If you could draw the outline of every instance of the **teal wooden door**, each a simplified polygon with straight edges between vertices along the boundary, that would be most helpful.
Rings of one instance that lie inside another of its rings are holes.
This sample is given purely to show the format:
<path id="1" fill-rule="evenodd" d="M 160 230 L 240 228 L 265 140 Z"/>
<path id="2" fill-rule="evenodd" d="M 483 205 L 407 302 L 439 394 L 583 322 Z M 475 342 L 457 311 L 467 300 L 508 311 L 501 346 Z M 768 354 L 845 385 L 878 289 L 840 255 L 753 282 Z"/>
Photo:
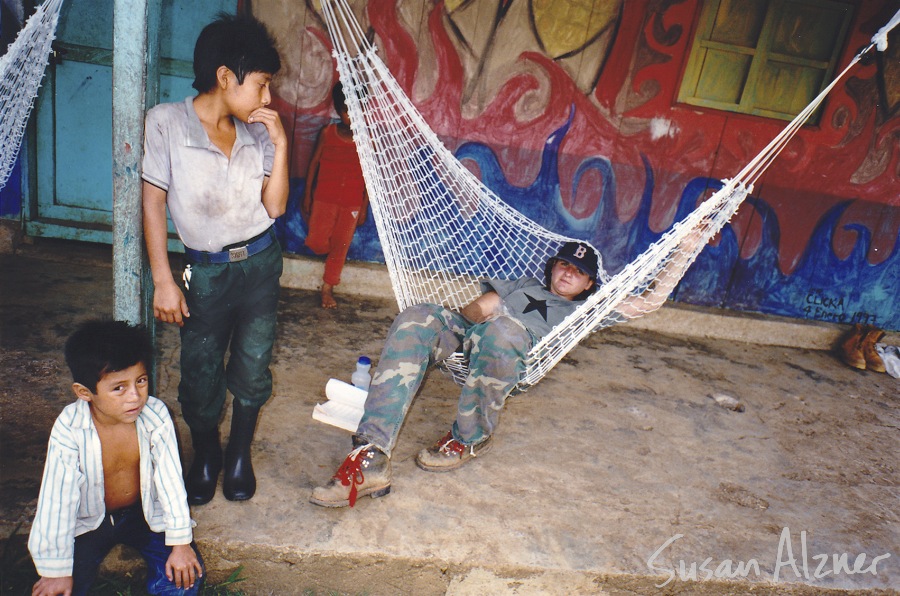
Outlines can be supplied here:
<path id="1" fill-rule="evenodd" d="M 25 226 L 26 234 L 112 243 L 112 84 L 113 0 L 67 0 L 63 5 L 56 38 L 57 57 L 49 66 L 35 108 L 34 147 L 29 164 Z M 235 13 L 238 0 L 161 0 L 159 102 L 178 101 L 194 94 L 192 64 L 193 45 L 201 29 L 221 11 Z"/>

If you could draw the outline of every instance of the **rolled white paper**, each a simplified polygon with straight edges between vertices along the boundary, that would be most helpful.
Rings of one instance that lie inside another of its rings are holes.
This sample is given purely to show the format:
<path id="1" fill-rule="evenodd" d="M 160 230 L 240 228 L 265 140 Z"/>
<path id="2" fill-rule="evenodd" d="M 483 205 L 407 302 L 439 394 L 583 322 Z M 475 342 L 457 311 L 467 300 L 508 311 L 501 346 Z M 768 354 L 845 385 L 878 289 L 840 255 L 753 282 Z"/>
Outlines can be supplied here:
<path id="1" fill-rule="evenodd" d="M 324 404 L 317 404 L 313 411 L 313 418 L 320 421 L 355 433 L 364 412 L 364 405 L 368 392 L 336 379 L 330 379 L 326 385 L 325 392 L 328 399 Z"/>
<path id="2" fill-rule="evenodd" d="M 368 392 L 345 382 L 332 378 L 326 384 L 325 391 L 326 397 L 330 400 L 346 405 L 362 409 L 364 406 Z"/>

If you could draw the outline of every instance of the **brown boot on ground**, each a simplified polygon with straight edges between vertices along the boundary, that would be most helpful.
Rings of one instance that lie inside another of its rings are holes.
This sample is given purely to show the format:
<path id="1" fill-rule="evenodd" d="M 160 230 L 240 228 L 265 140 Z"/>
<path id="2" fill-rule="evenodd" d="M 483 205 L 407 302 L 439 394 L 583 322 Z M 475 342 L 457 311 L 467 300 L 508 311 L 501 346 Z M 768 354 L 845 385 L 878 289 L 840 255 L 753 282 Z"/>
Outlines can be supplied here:
<path id="1" fill-rule="evenodd" d="M 886 334 L 883 330 L 873 327 L 869 327 L 867 332 L 862 339 L 860 346 L 868 370 L 884 373 L 886 370 L 882 359 L 877 352 L 875 346 Z"/>
<path id="2" fill-rule="evenodd" d="M 363 445 L 355 449 L 348 455 L 335 474 L 327 484 L 314 489 L 309 499 L 311 503 L 326 507 L 353 507 L 358 497 L 369 495 L 373 498 L 384 496 L 390 492 L 392 472 L 390 459 L 386 454 L 372 445 Z"/>
<path id="3" fill-rule="evenodd" d="M 465 445 L 454 439 L 452 432 L 449 432 L 431 447 L 421 450 L 416 457 L 416 464 L 423 470 L 435 472 L 441 472 L 456 469 L 471 459 L 488 451 L 492 445 L 491 437 L 475 445 Z"/>
<path id="4" fill-rule="evenodd" d="M 840 352 L 841 358 L 847 365 L 860 370 L 865 370 L 867 366 L 866 359 L 862 352 L 861 343 L 868 330 L 859 324 L 855 324 L 852 329 L 845 338 L 841 341 L 840 348 Z"/>

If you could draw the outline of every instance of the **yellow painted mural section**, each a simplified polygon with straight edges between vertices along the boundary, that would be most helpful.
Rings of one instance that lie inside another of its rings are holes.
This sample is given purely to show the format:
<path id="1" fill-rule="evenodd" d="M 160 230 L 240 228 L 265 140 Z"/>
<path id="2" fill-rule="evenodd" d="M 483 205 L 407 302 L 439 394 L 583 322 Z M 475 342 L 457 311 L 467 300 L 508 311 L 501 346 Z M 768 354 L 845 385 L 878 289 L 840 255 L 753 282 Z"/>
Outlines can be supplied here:
<path id="1" fill-rule="evenodd" d="M 621 8 L 621 1 L 595 0 L 532 0 L 531 3 L 537 35 L 548 55 L 553 58 L 558 58 L 582 49 L 603 31 L 615 25 Z"/>
<path id="2" fill-rule="evenodd" d="M 523 53 L 536 52 L 556 61 L 584 93 L 588 93 L 596 81 L 614 37 L 616 22 L 621 12 L 623 0 L 446 0 L 443 5 L 444 18 L 463 65 L 465 82 L 461 108 L 466 117 L 476 116 L 492 100 L 503 83 L 520 73 L 541 75 L 520 59 Z M 301 110 L 313 108 L 328 98 L 327 84 L 332 66 L 330 51 L 320 36 L 324 30 L 324 21 L 320 14 L 320 0 L 305 2 L 286 2 L 282 0 L 254 0 L 253 12 L 271 28 L 284 58 L 284 69 L 275 82 L 278 95 Z M 428 18 L 435 4 L 426 0 L 398 0 L 396 9 L 403 26 L 418 46 L 420 68 L 416 77 L 414 95 L 427 96 L 435 84 L 431 33 L 428 29 Z M 549 88 L 533 93 L 529 105 L 521 105 L 522 117 L 527 120 L 530 111 L 543 109 L 549 97 Z M 363 29 L 369 26 L 365 0 L 349 0 Z M 377 35 L 374 43 L 383 44 Z"/>

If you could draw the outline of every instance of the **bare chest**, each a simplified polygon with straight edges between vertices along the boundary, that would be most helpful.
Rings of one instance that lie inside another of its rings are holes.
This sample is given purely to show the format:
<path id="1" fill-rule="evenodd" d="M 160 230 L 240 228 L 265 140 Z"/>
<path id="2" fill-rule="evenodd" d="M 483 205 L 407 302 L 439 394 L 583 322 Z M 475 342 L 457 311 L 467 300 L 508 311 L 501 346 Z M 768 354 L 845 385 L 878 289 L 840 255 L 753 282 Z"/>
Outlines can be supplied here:
<path id="1" fill-rule="evenodd" d="M 98 428 L 102 452 L 102 462 L 104 477 L 105 499 L 107 510 L 113 510 L 134 504 L 140 499 L 140 453 L 136 429 L 134 425 L 128 425 L 123 428 L 105 429 Z"/>

